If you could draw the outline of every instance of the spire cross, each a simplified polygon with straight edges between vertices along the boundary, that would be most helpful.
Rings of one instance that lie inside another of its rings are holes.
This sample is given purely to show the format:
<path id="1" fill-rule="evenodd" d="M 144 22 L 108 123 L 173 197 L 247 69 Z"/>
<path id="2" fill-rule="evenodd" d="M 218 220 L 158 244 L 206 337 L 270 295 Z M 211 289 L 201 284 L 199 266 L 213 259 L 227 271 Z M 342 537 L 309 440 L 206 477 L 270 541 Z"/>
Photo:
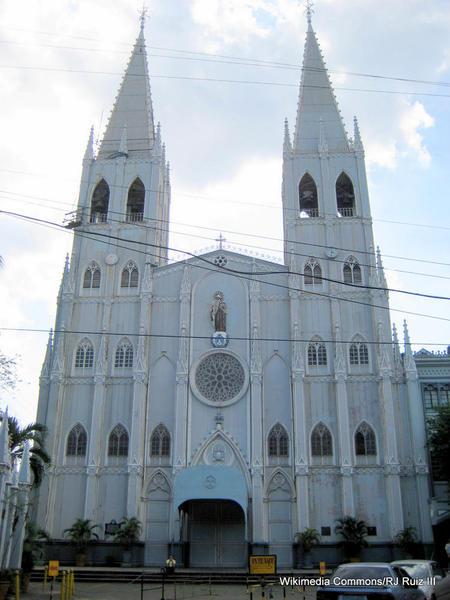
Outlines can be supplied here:
<path id="1" fill-rule="evenodd" d="M 313 4 L 312 0 L 306 0 L 305 4 L 306 8 L 307 21 L 310 26 L 311 24 L 311 16 L 314 11 L 313 12 L 312 6 L 313 8 Z"/>
<path id="2" fill-rule="evenodd" d="M 227 239 L 222 236 L 222 233 L 220 233 L 219 237 L 214 240 L 218 242 L 219 242 L 219 249 L 223 250 L 223 242 L 227 241 L 225 240 Z"/>
<path id="3" fill-rule="evenodd" d="M 140 22 L 141 30 L 145 29 L 144 28 L 146 17 L 147 17 L 148 7 L 147 7 L 144 2 L 140 13 Z"/>

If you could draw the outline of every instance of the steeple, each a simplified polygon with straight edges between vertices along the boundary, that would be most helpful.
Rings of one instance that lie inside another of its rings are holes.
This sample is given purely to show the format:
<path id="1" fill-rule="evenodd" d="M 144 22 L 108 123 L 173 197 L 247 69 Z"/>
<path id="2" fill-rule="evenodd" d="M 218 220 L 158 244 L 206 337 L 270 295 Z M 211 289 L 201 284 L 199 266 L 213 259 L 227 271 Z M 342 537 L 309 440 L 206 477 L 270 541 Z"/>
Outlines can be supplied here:
<path id="1" fill-rule="evenodd" d="M 308 153 L 317 152 L 321 137 L 326 140 L 330 152 L 336 151 L 340 152 L 349 150 L 348 139 L 325 65 L 314 30 L 311 23 L 311 11 L 309 6 L 307 13 L 308 28 L 304 53 L 294 143 L 294 151 Z M 323 123 L 321 133 L 321 119 Z"/>
<path id="2" fill-rule="evenodd" d="M 153 112 L 151 98 L 150 85 L 143 29 L 145 19 L 141 18 L 141 27 L 128 64 L 101 143 L 97 158 L 114 158 L 123 144 L 123 133 L 125 127 L 127 138 L 126 142 L 129 157 L 143 158 L 151 154 L 155 139 Z"/>

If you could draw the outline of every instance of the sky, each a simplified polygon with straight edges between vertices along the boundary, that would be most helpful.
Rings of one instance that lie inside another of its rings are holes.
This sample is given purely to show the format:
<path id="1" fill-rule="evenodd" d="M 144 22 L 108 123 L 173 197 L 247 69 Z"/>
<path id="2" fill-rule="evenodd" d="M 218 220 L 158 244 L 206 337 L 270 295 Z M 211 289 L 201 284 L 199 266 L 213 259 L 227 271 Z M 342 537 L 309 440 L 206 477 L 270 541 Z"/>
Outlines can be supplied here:
<path id="1" fill-rule="evenodd" d="M 305 7 L 299 0 L 152 0 L 148 7 L 145 29 L 155 119 L 160 122 L 170 164 L 172 185 L 170 247 L 199 253 L 217 246 L 216 238 L 222 233 L 229 248 L 278 260 L 282 259 L 281 184 L 283 129 L 286 116 L 293 133 L 306 28 Z M 448 193 L 450 186 L 450 7 L 447 0 L 316 0 L 312 18 L 348 132 L 352 132 L 353 115 L 357 115 L 365 150 L 375 239 L 381 250 L 389 287 L 450 297 Z M 0 209 L 59 223 L 76 205 L 83 156 L 91 125 L 100 139 L 138 32 L 142 0 L 1 0 L 0 13 Z M 19 382 L 15 391 L 0 391 L 0 405 L 25 424 L 35 419 L 39 377 L 49 330 L 54 324 L 56 300 L 66 253 L 70 251 L 73 234 L 0 213 L 0 254 L 4 260 L 0 282 L 0 351 L 18 359 Z M 414 349 L 445 350 L 450 341 L 449 302 L 390 293 L 391 318 L 400 330 L 406 317 Z M 37 329 L 44 332 L 8 331 L 4 328 Z"/>

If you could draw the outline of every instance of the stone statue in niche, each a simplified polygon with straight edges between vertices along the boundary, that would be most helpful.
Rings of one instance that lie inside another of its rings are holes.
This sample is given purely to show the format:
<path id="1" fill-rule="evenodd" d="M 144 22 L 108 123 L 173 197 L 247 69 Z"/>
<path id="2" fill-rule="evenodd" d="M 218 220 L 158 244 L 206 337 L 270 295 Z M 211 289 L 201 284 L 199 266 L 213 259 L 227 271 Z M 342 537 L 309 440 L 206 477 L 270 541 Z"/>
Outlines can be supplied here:
<path id="1" fill-rule="evenodd" d="M 220 291 L 216 291 L 214 294 L 214 302 L 211 308 L 210 315 L 216 332 L 226 332 L 226 321 L 227 307 L 224 301 L 224 294 Z"/>

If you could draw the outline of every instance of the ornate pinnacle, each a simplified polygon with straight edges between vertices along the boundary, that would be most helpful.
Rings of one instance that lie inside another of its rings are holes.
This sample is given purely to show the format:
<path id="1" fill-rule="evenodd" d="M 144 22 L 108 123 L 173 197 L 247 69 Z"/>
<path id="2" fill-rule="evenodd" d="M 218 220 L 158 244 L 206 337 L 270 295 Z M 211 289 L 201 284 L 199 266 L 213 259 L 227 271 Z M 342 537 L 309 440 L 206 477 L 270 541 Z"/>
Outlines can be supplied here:
<path id="1" fill-rule="evenodd" d="M 139 16 L 140 22 L 140 27 L 142 33 L 145 25 L 145 21 L 147 16 L 148 8 L 144 3 L 143 5 L 140 14 L 140 18 Z"/>
<path id="2" fill-rule="evenodd" d="M 94 128 L 95 127 L 91 126 L 90 133 L 83 160 L 87 160 L 89 161 L 93 159 L 94 157 L 94 151 L 93 147 L 94 139 Z"/>
<path id="3" fill-rule="evenodd" d="M 363 151 L 363 146 L 360 133 L 358 122 L 356 116 L 354 118 L 354 146 L 355 150 L 359 151 Z"/>
<path id="4" fill-rule="evenodd" d="M 311 26 L 311 17 L 313 12 L 314 12 L 312 8 L 313 6 L 313 2 L 310 0 L 306 0 L 305 4 L 306 8 L 306 13 L 308 25 Z"/>
<path id="5" fill-rule="evenodd" d="M 291 152 L 292 148 L 290 138 L 289 128 L 288 124 L 288 120 L 286 117 L 284 124 L 284 140 L 283 149 L 285 153 Z"/>

